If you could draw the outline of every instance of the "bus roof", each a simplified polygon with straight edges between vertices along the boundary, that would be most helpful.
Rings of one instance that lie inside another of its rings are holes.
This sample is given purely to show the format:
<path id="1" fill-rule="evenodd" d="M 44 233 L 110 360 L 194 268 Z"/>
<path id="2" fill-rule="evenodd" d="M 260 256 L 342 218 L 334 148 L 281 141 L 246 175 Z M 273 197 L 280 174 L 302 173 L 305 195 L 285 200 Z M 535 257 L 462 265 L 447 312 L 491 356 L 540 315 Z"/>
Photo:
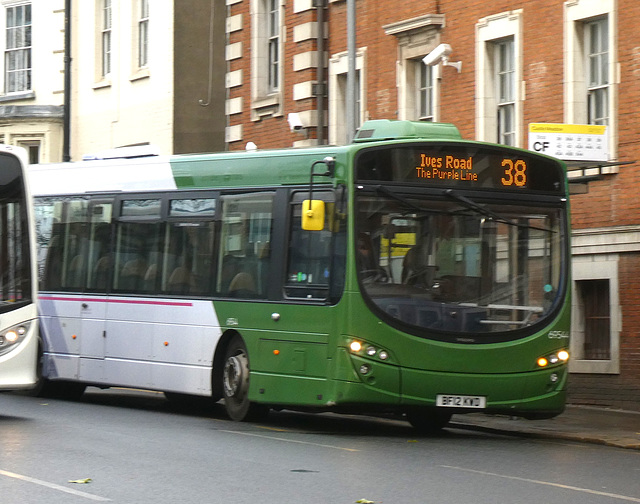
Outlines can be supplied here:
<path id="1" fill-rule="evenodd" d="M 225 152 L 221 153 L 142 157 L 130 159 L 114 159 L 32 165 L 29 169 L 32 189 L 34 196 L 46 196 L 83 193 L 112 192 L 139 192 L 183 189 L 274 186 L 309 183 L 311 164 L 328 156 L 343 157 L 348 147 L 325 147 L 304 148 Z"/>
<path id="2" fill-rule="evenodd" d="M 138 192 L 185 189 L 244 187 L 274 187 L 284 185 L 305 184 L 309 182 L 311 165 L 329 156 L 336 159 L 336 178 L 344 181 L 348 176 L 345 169 L 348 156 L 358 150 L 380 143 L 404 143 L 413 141 L 452 142 L 463 141 L 458 129 L 453 124 L 389 120 L 372 120 L 364 123 L 358 131 L 353 144 L 341 146 L 322 146 L 303 148 L 287 148 L 164 156 L 154 155 L 133 158 L 129 157 L 91 156 L 92 160 L 77 162 L 34 165 L 29 169 L 33 194 L 39 196 L 85 193 L 131 191 Z"/>

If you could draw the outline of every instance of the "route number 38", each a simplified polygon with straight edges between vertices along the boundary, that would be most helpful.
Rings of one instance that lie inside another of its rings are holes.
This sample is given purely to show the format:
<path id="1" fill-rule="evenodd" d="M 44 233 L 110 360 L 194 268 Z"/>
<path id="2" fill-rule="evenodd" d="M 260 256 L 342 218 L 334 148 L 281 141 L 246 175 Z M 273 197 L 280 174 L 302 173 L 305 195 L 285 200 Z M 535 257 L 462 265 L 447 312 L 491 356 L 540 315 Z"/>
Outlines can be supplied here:
<path id="1" fill-rule="evenodd" d="M 502 167 L 505 167 L 504 173 L 505 175 L 501 180 L 503 186 L 511 186 L 524 187 L 527 182 L 527 166 L 525 161 L 519 160 L 514 161 L 510 159 L 503 159 L 502 163 Z"/>

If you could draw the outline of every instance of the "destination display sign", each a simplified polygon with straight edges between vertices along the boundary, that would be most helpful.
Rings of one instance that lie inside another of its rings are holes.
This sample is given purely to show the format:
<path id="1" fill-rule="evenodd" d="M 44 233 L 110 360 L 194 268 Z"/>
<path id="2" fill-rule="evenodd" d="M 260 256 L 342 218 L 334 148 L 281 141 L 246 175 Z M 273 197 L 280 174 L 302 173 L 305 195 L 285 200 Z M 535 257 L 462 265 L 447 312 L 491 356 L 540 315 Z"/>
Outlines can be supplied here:
<path id="1" fill-rule="evenodd" d="M 356 159 L 356 175 L 358 181 L 395 182 L 470 189 L 477 188 L 522 191 L 562 192 L 564 188 L 564 175 L 562 165 L 550 159 L 530 154 L 524 151 L 477 144 L 440 144 L 436 145 L 379 147 L 360 152 Z"/>

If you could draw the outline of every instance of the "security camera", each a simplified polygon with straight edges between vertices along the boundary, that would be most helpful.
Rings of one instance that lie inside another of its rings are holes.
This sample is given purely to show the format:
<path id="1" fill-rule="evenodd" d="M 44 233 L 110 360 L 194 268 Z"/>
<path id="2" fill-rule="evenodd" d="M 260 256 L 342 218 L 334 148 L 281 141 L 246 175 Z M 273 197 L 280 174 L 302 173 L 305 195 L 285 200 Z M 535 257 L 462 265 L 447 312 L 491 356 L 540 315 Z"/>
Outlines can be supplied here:
<path id="1" fill-rule="evenodd" d="M 450 45 L 442 43 L 444 44 L 440 44 L 428 54 L 422 60 L 426 65 L 433 66 L 448 58 L 448 56 L 452 53 L 452 49 Z"/>
<path id="2" fill-rule="evenodd" d="M 298 113 L 289 113 L 288 116 L 288 121 L 291 131 L 300 131 L 304 129 L 305 127 Z"/>

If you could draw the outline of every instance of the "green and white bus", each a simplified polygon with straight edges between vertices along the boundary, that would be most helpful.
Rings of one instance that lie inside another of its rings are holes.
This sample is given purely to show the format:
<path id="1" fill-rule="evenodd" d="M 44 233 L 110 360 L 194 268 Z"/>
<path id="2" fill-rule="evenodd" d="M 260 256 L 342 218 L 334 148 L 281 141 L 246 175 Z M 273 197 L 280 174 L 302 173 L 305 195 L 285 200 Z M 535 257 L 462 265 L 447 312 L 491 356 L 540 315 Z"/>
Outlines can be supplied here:
<path id="1" fill-rule="evenodd" d="M 33 227 L 33 212 L 25 167 L 27 163 L 26 151 L 19 147 L 0 145 L 0 390 L 24 389 L 33 387 L 36 381 L 36 359 L 38 344 L 38 324 L 36 306 L 37 292 L 37 281 Z"/>
<path id="2" fill-rule="evenodd" d="M 253 420 L 272 408 L 402 415 L 420 429 L 444 427 L 453 413 L 485 411 L 533 418 L 553 416 L 563 411 L 566 391 L 570 308 L 569 207 L 565 166 L 558 160 L 523 150 L 463 140 L 453 125 L 380 120 L 364 123 L 351 145 L 310 148 L 97 160 L 31 167 L 37 217 L 41 282 L 39 297 L 44 356 L 43 376 L 49 385 L 77 394 L 87 385 L 133 387 L 164 391 L 169 397 L 204 396 L 221 399 L 233 420 Z"/>

